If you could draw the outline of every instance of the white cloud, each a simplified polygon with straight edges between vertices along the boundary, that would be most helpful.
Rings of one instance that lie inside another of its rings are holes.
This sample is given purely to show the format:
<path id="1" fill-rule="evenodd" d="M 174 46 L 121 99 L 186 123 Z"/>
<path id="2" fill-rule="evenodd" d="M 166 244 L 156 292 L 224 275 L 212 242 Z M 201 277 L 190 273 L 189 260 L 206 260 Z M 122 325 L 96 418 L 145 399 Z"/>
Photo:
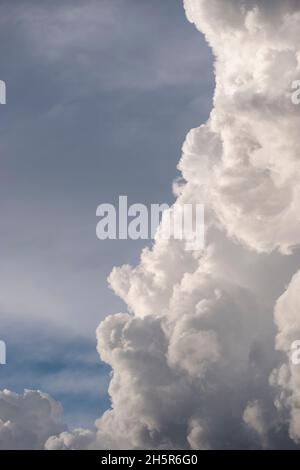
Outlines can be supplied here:
<path id="1" fill-rule="evenodd" d="M 300 240 L 299 196 L 300 188 L 300 163 L 298 152 L 300 118 L 298 110 L 291 100 L 291 84 L 300 74 L 298 37 L 300 32 L 300 8 L 292 8 L 295 2 L 271 2 L 247 2 L 186 0 L 185 5 L 188 17 L 206 36 L 215 53 L 216 87 L 213 110 L 209 122 L 202 128 L 192 131 L 184 147 L 184 154 L 180 164 L 183 176 L 205 192 L 208 203 L 213 207 L 219 221 L 230 236 L 260 252 L 270 252 L 276 248 L 284 253 L 289 252 Z"/>
<path id="2" fill-rule="evenodd" d="M 299 365 L 293 364 L 291 347 L 293 342 L 300 339 L 300 319 L 299 315 L 300 297 L 300 271 L 294 275 L 287 289 L 278 300 L 275 309 L 275 320 L 278 331 L 276 338 L 276 349 L 284 353 L 285 357 L 280 366 L 274 370 L 269 381 L 277 390 L 276 404 L 280 412 L 289 413 L 289 432 L 291 437 L 295 442 L 300 443 L 300 405 L 299 398 L 300 376 L 300 370 Z"/>
<path id="3" fill-rule="evenodd" d="M 7 390 L 0 391 L 0 449 L 4 450 L 17 449 L 43 449 L 45 441 L 53 434 L 61 433 L 67 427 L 63 424 L 62 417 L 62 409 L 59 403 L 55 402 L 50 396 L 44 393 L 37 391 L 26 390 L 23 394 L 17 394 Z"/>
<path id="4" fill-rule="evenodd" d="M 95 436 L 93 432 L 85 429 L 74 429 L 71 433 L 67 431 L 62 432 L 59 437 L 53 436 L 49 437 L 45 444 L 45 450 L 69 450 L 88 449 L 90 445 L 94 442 Z"/>
<path id="5" fill-rule="evenodd" d="M 128 305 L 133 315 L 121 314 L 110 317 L 101 324 L 98 330 L 98 347 L 101 358 L 112 366 L 113 376 L 110 387 L 112 407 L 97 424 L 100 435 L 106 434 L 120 446 L 145 447 L 240 447 L 254 445 L 249 435 L 243 434 L 243 422 L 264 438 L 261 445 L 267 445 L 265 435 L 273 426 L 271 405 L 266 412 L 269 420 L 269 427 L 264 423 L 263 405 L 257 398 L 258 391 L 271 402 L 271 393 L 264 377 L 251 364 L 258 338 L 262 342 L 267 332 L 257 330 L 262 314 L 272 316 L 272 311 L 267 309 L 268 298 L 263 305 L 257 304 L 252 294 L 238 285 L 238 275 L 230 283 L 218 268 L 219 260 L 213 247 L 200 254 L 186 252 L 184 244 L 162 241 L 159 234 L 152 250 L 144 250 L 138 267 L 115 268 L 109 279 L 113 289 Z M 230 237 L 259 252 L 270 252 L 276 249 L 285 254 L 299 242 L 298 194 L 299 190 L 298 136 L 299 116 L 290 100 L 290 87 L 298 72 L 298 58 L 297 33 L 299 14 L 290 1 L 285 4 L 265 2 L 246 2 L 185 0 L 187 15 L 206 35 L 216 57 L 216 90 L 212 114 L 207 124 L 190 132 L 183 148 L 183 156 L 179 165 L 186 183 L 177 188 L 177 204 L 184 202 L 206 202 L 208 209 L 208 240 L 213 232 L 212 223 L 224 229 Z M 240 260 L 233 258 L 238 273 Z M 263 261 L 258 267 L 264 273 Z"/>
<path id="6" fill-rule="evenodd" d="M 246 408 L 243 415 L 243 419 L 246 424 L 252 429 L 259 434 L 262 435 L 266 433 L 266 428 L 263 416 L 263 411 L 261 403 L 257 400 L 256 401 L 249 403 Z"/>
<path id="7" fill-rule="evenodd" d="M 211 271 L 217 261 L 212 253 L 194 260 L 194 269 L 180 271 L 186 256 L 189 264 L 190 254 L 178 245 L 177 250 L 182 256 L 177 257 L 178 269 L 174 268 L 178 277 L 168 295 L 161 296 L 160 283 L 155 284 L 150 273 L 157 255 L 156 248 L 147 252 L 147 269 L 142 260 L 139 272 L 127 269 L 128 283 L 122 283 L 124 297 L 128 295 L 128 286 L 137 293 L 131 306 L 135 313 L 108 316 L 101 324 L 97 333 L 99 353 L 102 359 L 112 366 L 113 374 L 109 389 L 112 401 L 112 409 L 106 412 L 97 422 L 94 442 L 89 443 L 89 448 L 129 448 L 206 448 L 218 446 L 228 448 L 241 445 L 240 440 L 246 442 L 248 438 L 241 425 L 243 412 L 252 395 L 244 390 L 244 381 L 256 382 L 257 368 L 251 366 L 251 351 L 258 336 L 257 325 L 261 312 L 252 294 L 243 288 L 231 283 L 221 275 L 216 277 Z M 60 448 L 66 446 L 66 434 L 51 440 L 46 444 Z M 168 279 L 169 263 L 162 263 L 157 272 L 161 279 Z M 169 241 L 161 252 L 163 258 L 174 245 Z M 155 302 L 147 302 L 149 285 Z M 225 422 L 232 428 L 233 437 L 229 438 Z M 147 308 L 146 314 L 142 311 L 146 304 Z M 157 309 L 159 300 L 162 308 Z M 71 448 L 75 445 L 71 438 Z"/>

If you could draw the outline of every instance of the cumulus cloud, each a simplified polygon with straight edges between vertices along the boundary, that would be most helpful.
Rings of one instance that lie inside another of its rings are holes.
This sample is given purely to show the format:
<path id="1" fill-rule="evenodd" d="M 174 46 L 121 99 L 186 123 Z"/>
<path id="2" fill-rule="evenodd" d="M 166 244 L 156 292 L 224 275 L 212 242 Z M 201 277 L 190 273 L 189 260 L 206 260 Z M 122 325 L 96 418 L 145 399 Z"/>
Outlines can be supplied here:
<path id="1" fill-rule="evenodd" d="M 266 432 L 266 426 L 263 414 L 263 411 L 261 403 L 257 400 L 256 401 L 248 403 L 248 404 L 243 414 L 243 419 L 247 426 L 256 432 L 260 435 L 264 435 Z"/>
<path id="2" fill-rule="evenodd" d="M 78 428 L 80 429 L 75 429 L 71 432 L 67 431 L 62 432 L 58 437 L 54 435 L 49 437 L 45 444 L 45 450 L 69 450 L 88 449 L 90 445 L 94 442 L 95 436 L 93 432 L 89 430 Z"/>
<path id="3" fill-rule="evenodd" d="M 179 166 L 185 178 L 192 181 L 195 188 L 204 188 L 208 202 L 213 208 L 218 220 L 229 235 L 259 252 L 270 252 L 276 248 L 284 253 L 289 252 L 300 241 L 299 196 L 299 175 L 300 163 L 298 150 L 300 117 L 297 107 L 292 104 L 291 97 L 292 82 L 298 78 L 300 72 L 298 39 L 300 31 L 300 16 L 299 3 L 292 1 L 283 2 L 253 1 L 219 1 L 185 0 L 185 6 L 188 18 L 204 33 L 215 54 L 216 86 L 213 111 L 207 124 L 191 132 L 186 142 L 182 159 Z"/>
<path id="4" fill-rule="evenodd" d="M 290 436 L 295 442 L 300 443 L 300 402 L 299 398 L 300 376 L 300 371 L 299 364 L 295 364 L 292 359 L 292 343 L 300 339 L 300 319 L 299 315 L 300 297 L 300 270 L 293 278 L 287 289 L 278 300 L 275 310 L 275 321 L 278 329 L 278 333 L 276 337 L 276 349 L 284 353 L 285 357 L 280 366 L 274 370 L 270 378 L 270 381 L 277 391 L 277 394 L 275 403 L 279 411 L 284 414 L 288 414 Z"/>
<path id="5" fill-rule="evenodd" d="M 97 424 L 101 432 L 105 430 L 120 443 L 127 437 L 130 446 L 141 448 L 188 448 L 198 442 L 199 448 L 208 448 L 211 443 L 220 447 L 240 446 L 244 436 L 238 433 L 243 409 L 247 402 L 247 392 L 243 398 L 244 380 L 251 382 L 251 375 L 255 372 L 250 368 L 249 353 L 253 342 L 257 335 L 254 318 L 260 314 L 253 295 L 223 279 L 219 279 L 199 266 L 192 274 L 185 273 L 179 283 L 175 285 L 163 316 L 152 314 L 143 317 L 121 314 L 107 318 L 98 328 L 98 347 L 101 357 L 112 366 L 113 376 L 109 390 L 112 400 L 112 408 Z M 228 406 L 225 410 L 220 401 L 220 392 Z M 232 428 L 233 434 L 229 439 L 226 424 Z M 248 315 L 251 310 L 254 316 Z"/>
<path id="6" fill-rule="evenodd" d="M 0 450 L 21 449 L 32 449 L 36 450 L 44 448 L 45 441 L 52 435 L 62 432 L 65 428 L 62 419 L 62 407 L 48 395 L 44 393 L 37 391 L 26 390 L 23 394 L 19 394 L 6 390 L 0 392 Z"/>
<path id="7" fill-rule="evenodd" d="M 154 246 L 143 251 L 139 266 L 115 268 L 109 278 L 110 285 L 128 306 L 130 312 L 111 316 L 102 322 L 97 331 L 99 355 L 113 368 L 109 391 L 113 406 L 98 420 L 93 445 L 100 448 L 105 441 L 119 448 L 250 448 L 271 446 L 284 431 L 284 419 L 277 415 L 268 378 L 274 358 L 270 362 L 259 352 L 267 333 L 258 328 L 264 315 L 272 321 L 272 312 L 267 300 L 262 305 L 254 291 L 239 283 L 240 260 L 232 256 L 231 265 L 222 264 L 219 250 L 212 241 L 202 253 L 186 251 L 185 243 L 177 240 L 163 240 L 159 229 Z M 299 241 L 299 172 L 298 143 L 299 115 L 290 100 L 291 84 L 299 72 L 299 54 L 297 42 L 300 25 L 300 10 L 294 0 L 283 3 L 278 1 L 184 0 L 187 17 L 205 34 L 215 56 L 216 86 L 213 111 L 207 123 L 189 133 L 183 147 L 183 155 L 179 165 L 184 181 L 176 186 L 177 199 L 175 204 L 205 202 L 207 210 L 207 239 L 213 238 L 214 231 L 221 229 L 227 234 L 218 238 L 224 244 L 226 236 L 258 252 L 278 251 L 288 254 Z M 281 300 L 277 303 L 276 320 L 279 330 L 276 348 L 285 350 L 289 345 L 291 329 L 295 336 L 295 308 L 289 304 L 291 321 L 285 318 L 281 305 L 288 302 Z M 290 380 L 291 369 L 286 364 L 278 372 L 280 385 L 288 389 L 291 408 L 290 434 L 292 438 L 299 434 L 299 410 Z M 65 434 L 47 442 L 63 447 L 73 440 Z M 295 300 L 294 280 L 287 295 Z M 264 273 L 262 262 L 257 268 Z M 286 445 L 283 437 L 278 445 Z M 79 437 L 75 431 L 74 442 Z"/>

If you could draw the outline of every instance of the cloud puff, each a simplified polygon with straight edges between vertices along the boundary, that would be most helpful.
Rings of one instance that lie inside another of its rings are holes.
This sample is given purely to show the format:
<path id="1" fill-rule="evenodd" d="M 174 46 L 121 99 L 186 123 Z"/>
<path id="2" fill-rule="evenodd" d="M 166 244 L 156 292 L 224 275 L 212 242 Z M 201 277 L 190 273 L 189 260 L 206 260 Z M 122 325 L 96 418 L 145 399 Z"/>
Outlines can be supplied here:
<path id="1" fill-rule="evenodd" d="M 145 448 L 188 448 L 190 444 L 195 448 L 195 441 L 205 449 L 211 444 L 221 447 L 240 446 L 243 438 L 237 433 L 242 417 L 242 412 L 248 397 L 243 395 L 245 371 L 251 383 L 251 372 L 249 364 L 249 356 L 252 344 L 257 335 L 254 318 L 259 314 L 259 308 L 250 294 L 223 279 L 218 279 L 198 267 L 194 273 L 184 274 L 180 282 L 175 285 L 164 316 L 148 315 L 142 318 L 125 314 L 108 317 L 98 328 L 98 347 L 101 358 L 112 366 L 113 376 L 109 390 L 112 400 L 112 408 L 97 424 L 101 432 L 105 431 L 120 444 L 126 434 L 130 447 Z M 230 440 L 223 422 L 229 423 L 235 433 Z M 227 410 L 220 406 L 220 392 L 228 405 Z M 254 316 L 248 315 L 251 310 Z"/>
<path id="2" fill-rule="evenodd" d="M 266 427 L 264 418 L 263 413 L 263 409 L 261 403 L 257 400 L 255 401 L 247 404 L 247 406 L 243 414 L 243 419 L 244 421 L 249 427 L 260 435 L 264 435 L 266 432 Z"/>
<path id="3" fill-rule="evenodd" d="M 183 156 L 179 166 L 185 178 L 196 187 L 204 187 L 208 202 L 213 208 L 222 226 L 230 236 L 260 252 L 270 252 L 275 249 L 287 254 L 300 240 L 299 198 L 300 184 L 300 162 L 298 149 L 300 118 L 298 110 L 291 100 L 292 82 L 298 78 L 300 72 L 298 39 L 300 31 L 300 5 L 292 1 L 285 2 L 251 1 L 219 1 L 185 0 L 185 6 L 188 18 L 203 32 L 211 45 L 215 56 L 216 86 L 213 111 L 207 124 L 196 130 L 192 130 L 185 143 Z"/>
<path id="4" fill-rule="evenodd" d="M 136 314 L 121 313 L 107 317 L 100 325 L 97 332 L 99 354 L 112 368 L 112 377 L 109 390 L 113 406 L 97 421 L 94 441 L 89 442 L 88 448 L 194 448 L 241 448 L 249 446 L 252 439 L 243 427 L 243 413 L 255 390 L 260 387 L 264 377 L 260 377 L 251 353 L 258 339 L 257 325 L 261 312 L 252 293 L 220 276 L 212 274 L 216 261 L 214 253 L 210 252 L 193 261 L 195 267 L 189 273 L 187 269 L 181 270 L 185 252 L 189 263 L 191 254 L 184 251 L 183 243 L 178 249 L 178 280 L 162 299 L 160 284 L 149 283 L 150 273 L 142 261 L 140 267 L 141 274 L 126 268 L 127 274 L 133 274 L 128 283 L 123 282 L 124 268 L 115 271 L 114 283 L 121 282 L 122 294 L 126 297 L 130 288 L 136 292 L 135 302 L 130 305 Z M 82 444 L 77 432 L 71 437 L 66 433 L 47 442 L 47 448 L 73 448 Z M 147 252 L 147 264 L 151 272 L 156 256 L 156 246 Z M 163 262 L 160 272 L 161 279 L 168 278 L 169 265 Z M 138 309 L 147 304 L 147 314 L 138 315 Z M 148 302 L 148 286 L 151 286 L 153 304 Z M 165 246 L 166 255 L 173 245 L 171 240 Z M 161 299 L 161 310 L 157 309 L 157 299 Z M 245 383 L 250 387 L 245 391 Z"/>
<path id="5" fill-rule="evenodd" d="M 8 390 L 4 390 L 0 392 L 0 449 L 4 450 L 17 449 L 43 449 L 45 442 L 50 436 L 61 432 L 66 428 L 62 420 L 62 407 L 48 395 L 38 391 L 25 390 L 24 394 L 17 394 Z"/>
<path id="6" fill-rule="evenodd" d="M 45 450 L 70 450 L 87 449 L 94 443 L 95 439 L 95 435 L 92 431 L 84 429 L 75 429 L 71 432 L 65 431 L 61 433 L 58 437 L 54 435 L 48 438 L 45 444 Z"/>
<path id="7" fill-rule="evenodd" d="M 285 357 L 280 366 L 274 370 L 270 378 L 270 382 L 277 390 L 277 394 L 275 403 L 279 411 L 285 415 L 288 414 L 290 436 L 295 442 L 300 443 L 300 403 L 299 398 L 300 376 L 300 371 L 299 364 L 293 363 L 292 352 L 292 345 L 294 341 L 299 341 L 300 337 L 300 319 L 299 315 L 300 297 L 300 270 L 293 278 L 284 294 L 278 299 L 275 310 L 275 321 L 278 329 L 278 333 L 276 337 L 276 349 L 284 353 Z"/>

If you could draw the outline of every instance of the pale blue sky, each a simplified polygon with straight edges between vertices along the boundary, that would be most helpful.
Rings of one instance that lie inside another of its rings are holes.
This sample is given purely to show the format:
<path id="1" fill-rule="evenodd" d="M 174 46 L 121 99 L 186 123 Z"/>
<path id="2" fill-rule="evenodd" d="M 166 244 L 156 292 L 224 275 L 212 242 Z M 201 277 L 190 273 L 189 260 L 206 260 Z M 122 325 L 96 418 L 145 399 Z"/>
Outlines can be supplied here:
<path id="1" fill-rule="evenodd" d="M 96 207 L 103 202 L 116 203 L 120 194 L 128 195 L 129 203 L 172 203 L 172 181 L 177 175 L 176 167 L 186 132 L 207 119 L 214 85 L 211 54 L 202 37 L 185 18 L 181 0 L 106 0 L 29 2 L 6 0 L 0 4 L 0 78 L 7 83 L 7 106 L 0 106 L 0 140 L 1 158 L 0 187 L 1 234 L 0 251 L 0 339 L 7 341 L 8 365 L 0 368 L 0 387 L 19 391 L 25 388 L 40 388 L 63 402 L 69 423 L 85 425 L 94 420 L 108 405 L 106 393 L 108 368 L 99 361 L 95 348 L 95 329 L 102 317 L 126 308 L 107 286 L 106 278 L 114 265 L 137 262 L 142 244 L 138 242 L 100 242 L 96 237 Z"/>

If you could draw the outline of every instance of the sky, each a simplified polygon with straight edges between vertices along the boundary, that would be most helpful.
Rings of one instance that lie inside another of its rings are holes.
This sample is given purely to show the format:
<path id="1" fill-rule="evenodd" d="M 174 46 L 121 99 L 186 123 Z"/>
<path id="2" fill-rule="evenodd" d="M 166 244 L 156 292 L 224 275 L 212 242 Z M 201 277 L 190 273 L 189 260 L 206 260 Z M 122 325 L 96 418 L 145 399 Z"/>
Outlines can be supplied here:
<path id="1" fill-rule="evenodd" d="M 155 1 L 132 0 L 66 1 L 40 2 L 0 2 L 0 35 L 1 79 L 7 82 L 7 105 L 1 107 L 1 245 L 0 286 L 1 339 L 7 341 L 7 365 L 0 367 L 0 449 L 300 449 L 300 365 L 295 359 L 295 345 L 300 343 L 300 216 L 299 105 L 293 101 L 294 85 L 300 77 L 300 0 L 211 0 Z M 191 250 L 187 241 L 174 236 L 164 238 L 166 219 L 162 220 L 153 242 L 100 242 L 96 236 L 96 207 L 102 203 L 117 203 L 119 195 L 127 195 L 130 203 L 170 203 L 170 217 L 185 205 L 203 204 L 205 211 L 205 247 Z"/>
<path id="2" fill-rule="evenodd" d="M 20 392 L 24 389 L 40 389 L 50 394 L 63 404 L 67 422 L 71 425 L 89 425 L 110 405 L 107 393 L 110 367 L 100 361 L 96 349 L 95 330 L 101 320 L 111 313 L 124 310 L 124 303 L 108 288 L 107 277 L 114 266 L 137 262 L 143 244 L 139 241 L 99 241 L 96 237 L 96 209 L 99 203 L 116 203 L 119 195 L 127 195 L 130 203 L 173 203 L 172 183 L 179 173 L 176 169 L 186 132 L 207 119 L 210 110 L 214 84 L 212 55 L 202 36 L 186 20 L 181 0 L 149 0 L 79 1 L 27 2 L 2 0 L 0 6 L 0 78 L 7 83 L 7 104 L 0 108 L 1 160 L 0 209 L 1 213 L 0 274 L 0 337 L 7 344 L 7 365 L 0 368 L 0 387 Z"/>

